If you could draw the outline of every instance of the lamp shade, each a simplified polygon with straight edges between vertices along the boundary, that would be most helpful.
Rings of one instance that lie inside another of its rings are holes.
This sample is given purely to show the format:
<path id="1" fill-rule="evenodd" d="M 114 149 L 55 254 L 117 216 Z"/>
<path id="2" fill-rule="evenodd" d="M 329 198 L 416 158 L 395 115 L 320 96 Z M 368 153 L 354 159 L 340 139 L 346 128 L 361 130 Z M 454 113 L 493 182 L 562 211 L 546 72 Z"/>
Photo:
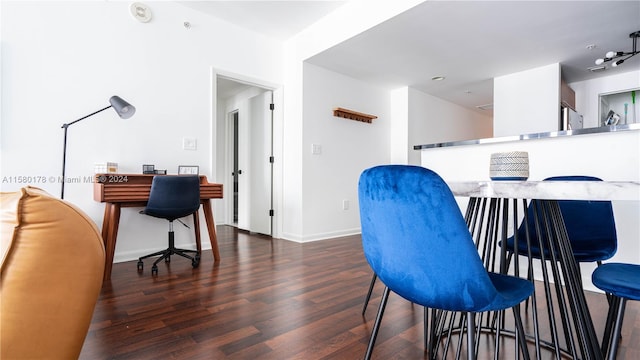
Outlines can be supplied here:
<path id="1" fill-rule="evenodd" d="M 112 96 L 109 101 L 111 105 L 117 113 L 122 119 L 127 119 L 134 115 L 136 110 L 135 107 L 130 104 L 118 96 Z"/>

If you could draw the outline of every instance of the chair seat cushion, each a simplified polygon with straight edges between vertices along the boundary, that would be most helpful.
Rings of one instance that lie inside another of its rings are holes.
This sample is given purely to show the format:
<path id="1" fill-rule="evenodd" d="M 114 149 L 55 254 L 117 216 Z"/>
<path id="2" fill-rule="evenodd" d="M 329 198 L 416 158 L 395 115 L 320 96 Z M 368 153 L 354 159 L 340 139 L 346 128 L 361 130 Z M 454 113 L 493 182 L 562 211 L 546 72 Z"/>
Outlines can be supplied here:
<path id="1" fill-rule="evenodd" d="M 488 274 L 491 281 L 497 291 L 499 296 L 482 311 L 487 311 L 498 310 L 512 307 L 523 301 L 531 295 L 533 291 L 533 284 L 528 280 L 516 277 L 489 272 Z"/>
<path id="2" fill-rule="evenodd" d="M 609 239 L 594 238 L 590 239 L 584 239 L 579 242 L 572 242 L 572 251 L 577 262 L 593 262 L 606 260 L 612 257 L 616 253 L 616 248 L 606 248 L 601 245 L 603 243 L 612 243 Z M 537 239 L 533 239 L 531 246 L 531 253 L 533 258 L 537 259 L 541 259 L 541 252 Z M 519 255 L 527 256 L 528 253 L 526 239 L 521 236 L 518 240 Z M 514 237 L 507 238 L 507 251 L 513 252 L 514 248 Z M 544 250 L 544 256 L 546 260 L 549 260 L 551 255 L 549 249 L 545 247 Z M 558 256 L 558 250 L 556 249 L 556 256 Z"/>
<path id="3" fill-rule="evenodd" d="M 581 262 L 590 262 L 603 261 L 611 258 L 617 252 L 617 234 L 612 206 L 610 201 L 562 200 L 558 202 L 576 261 Z M 543 221 L 537 227 L 534 222 L 535 214 L 534 207 L 539 213 L 541 204 L 536 205 L 533 201 L 527 208 L 528 217 L 527 222 L 532 244 L 531 245 L 532 257 L 540 259 L 542 255 L 538 239 L 542 239 L 545 259 L 550 259 L 550 254 L 547 243 L 548 239 L 547 229 Z M 578 176 L 557 176 L 544 179 L 544 181 L 603 181 L 599 178 L 590 176 L 576 175 Z M 519 237 L 518 246 L 518 254 L 527 257 L 526 232 L 524 219 L 517 232 Z M 514 252 L 514 240 L 512 236 L 507 241 L 507 251 Z"/>
<path id="4" fill-rule="evenodd" d="M 616 296 L 633 300 L 640 300 L 640 265 L 619 263 L 608 263 L 600 266 L 592 273 L 592 281 L 595 286 L 604 291 L 612 294 Z"/>

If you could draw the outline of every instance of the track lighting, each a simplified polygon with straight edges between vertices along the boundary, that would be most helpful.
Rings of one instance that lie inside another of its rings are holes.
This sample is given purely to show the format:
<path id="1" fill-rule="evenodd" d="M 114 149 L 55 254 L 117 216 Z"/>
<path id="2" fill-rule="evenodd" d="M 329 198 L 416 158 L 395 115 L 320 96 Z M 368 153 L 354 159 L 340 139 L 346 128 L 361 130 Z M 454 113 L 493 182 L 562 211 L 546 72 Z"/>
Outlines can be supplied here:
<path id="1" fill-rule="evenodd" d="M 620 51 L 614 52 L 615 51 L 610 51 L 605 54 L 605 58 L 600 58 L 595 61 L 595 65 L 600 65 L 609 61 L 616 60 L 612 63 L 612 67 L 616 67 L 620 65 L 630 58 L 634 56 L 640 52 L 637 49 L 637 40 L 640 35 L 640 30 L 635 32 L 628 35 L 632 40 L 633 44 L 631 52 L 624 52 Z"/>

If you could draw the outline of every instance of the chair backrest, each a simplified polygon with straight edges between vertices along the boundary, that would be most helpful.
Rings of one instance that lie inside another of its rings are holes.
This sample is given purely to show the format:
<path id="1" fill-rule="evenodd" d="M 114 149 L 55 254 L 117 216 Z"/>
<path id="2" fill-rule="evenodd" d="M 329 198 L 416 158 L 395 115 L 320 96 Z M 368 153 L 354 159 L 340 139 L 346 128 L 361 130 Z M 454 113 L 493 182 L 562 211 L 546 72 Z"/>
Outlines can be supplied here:
<path id="1" fill-rule="evenodd" d="M 169 176 L 154 176 L 152 183 L 149 197 L 147 205 L 144 211 L 146 215 L 173 220 L 192 214 L 200 208 L 200 185 L 198 176 L 185 175 Z"/>
<path id="2" fill-rule="evenodd" d="M 603 261 L 610 258 L 617 252 L 617 235 L 612 205 L 610 201 L 563 200 L 559 200 L 559 205 L 576 260 L 583 262 Z M 544 179 L 544 181 L 603 181 L 599 178 L 590 176 L 556 176 Z M 529 230 L 531 235 L 536 236 L 536 230 L 533 224 L 532 216 L 529 216 Z M 521 225 L 520 235 L 524 235 L 524 230 Z M 533 211 L 530 205 L 529 214 Z"/>
<path id="3" fill-rule="evenodd" d="M 0 296 L 2 304 L 0 308 L 0 359 L 78 359 L 85 339 L 102 286 L 105 263 L 105 250 L 100 231 L 90 217 L 75 205 L 52 196 L 42 189 L 28 186 L 16 192 L 0 192 Z"/>
<path id="4" fill-rule="evenodd" d="M 358 186 L 363 248 L 366 259 L 381 281 L 394 292 L 408 300 L 428 307 L 456 311 L 480 311 L 495 298 L 497 293 L 481 261 L 461 212 L 448 186 L 436 173 L 423 167 L 400 165 L 384 165 L 365 170 L 361 175 Z"/>

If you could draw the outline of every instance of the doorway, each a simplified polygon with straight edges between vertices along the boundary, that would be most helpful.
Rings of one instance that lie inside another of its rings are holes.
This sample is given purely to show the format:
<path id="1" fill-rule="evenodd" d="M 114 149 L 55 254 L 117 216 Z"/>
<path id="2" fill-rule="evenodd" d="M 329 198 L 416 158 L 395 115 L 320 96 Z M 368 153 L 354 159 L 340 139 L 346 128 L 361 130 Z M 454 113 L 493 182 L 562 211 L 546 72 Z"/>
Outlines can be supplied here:
<path id="1" fill-rule="evenodd" d="M 273 220 L 273 94 L 271 90 L 225 78 L 218 77 L 218 88 L 228 96 L 218 96 L 218 107 L 224 110 L 226 132 L 224 149 L 226 154 L 224 183 L 228 207 L 228 224 L 240 229 L 259 234 L 272 235 Z M 235 87 L 235 92 L 228 93 L 230 87 Z"/>

